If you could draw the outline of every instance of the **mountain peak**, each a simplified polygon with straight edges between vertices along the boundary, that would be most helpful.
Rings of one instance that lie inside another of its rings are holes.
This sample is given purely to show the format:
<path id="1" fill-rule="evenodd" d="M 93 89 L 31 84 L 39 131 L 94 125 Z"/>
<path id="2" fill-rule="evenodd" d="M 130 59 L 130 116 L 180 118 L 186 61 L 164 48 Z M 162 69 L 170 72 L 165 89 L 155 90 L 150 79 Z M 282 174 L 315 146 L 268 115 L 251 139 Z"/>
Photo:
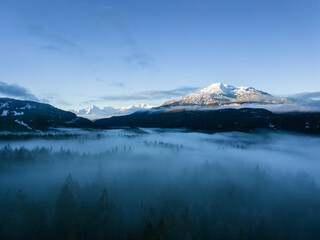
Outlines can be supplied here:
<path id="1" fill-rule="evenodd" d="M 235 87 L 231 85 L 220 83 L 214 83 L 207 87 L 202 89 L 197 92 L 189 94 L 179 99 L 168 101 L 163 104 L 163 106 L 184 106 L 188 105 L 195 106 L 215 106 L 235 104 L 239 105 L 244 104 L 252 103 L 265 104 L 281 104 L 290 102 L 288 99 L 275 97 L 265 92 L 256 89 L 252 87 L 247 87 L 243 86 L 239 87 Z"/>
<path id="2" fill-rule="evenodd" d="M 136 111 L 145 110 L 147 110 L 152 108 L 155 107 L 144 103 L 139 103 L 141 104 L 138 104 L 127 106 L 122 107 L 118 109 L 116 109 L 112 107 L 108 107 L 100 108 L 94 105 L 91 106 L 84 109 L 79 110 L 74 112 L 79 116 L 82 116 L 88 118 L 92 120 L 104 117 L 118 116 L 130 114 Z"/>
<path id="3" fill-rule="evenodd" d="M 76 114 L 81 115 L 101 115 L 105 114 L 105 112 L 106 110 L 100 108 L 94 105 L 90 106 L 88 108 L 82 109 L 76 112 Z"/>
<path id="4" fill-rule="evenodd" d="M 99 109 L 100 111 L 100 108 L 95 105 L 93 105 L 87 108 L 88 109 Z"/>
<path id="5" fill-rule="evenodd" d="M 214 83 L 207 87 L 200 90 L 200 92 L 205 93 L 218 93 L 229 92 L 235 89 L 235 87 L 234 86 L 220 83 Z"/>

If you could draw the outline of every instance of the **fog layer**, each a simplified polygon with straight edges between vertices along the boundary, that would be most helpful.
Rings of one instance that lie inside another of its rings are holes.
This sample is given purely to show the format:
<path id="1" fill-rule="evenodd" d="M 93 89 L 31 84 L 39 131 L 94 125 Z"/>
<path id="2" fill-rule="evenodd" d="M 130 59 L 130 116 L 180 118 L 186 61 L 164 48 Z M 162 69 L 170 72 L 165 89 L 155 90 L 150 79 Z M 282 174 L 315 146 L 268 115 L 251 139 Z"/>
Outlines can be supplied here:
<path id="1" fill-rule="evenodd" d="M 102 131 L 104 132 L 65 130 L 58 133 L 38 135 L 1 135 L 0 150 L 0 238 L 9 239 L 57 239 L 318 239 L 320 232 L 320 191 L 319 187 L 320 179 L 320 137 L 279 133 L 229 133 L 209 134 L 178 131 L 166 131 L 155 129 L 125 129 Z"/>

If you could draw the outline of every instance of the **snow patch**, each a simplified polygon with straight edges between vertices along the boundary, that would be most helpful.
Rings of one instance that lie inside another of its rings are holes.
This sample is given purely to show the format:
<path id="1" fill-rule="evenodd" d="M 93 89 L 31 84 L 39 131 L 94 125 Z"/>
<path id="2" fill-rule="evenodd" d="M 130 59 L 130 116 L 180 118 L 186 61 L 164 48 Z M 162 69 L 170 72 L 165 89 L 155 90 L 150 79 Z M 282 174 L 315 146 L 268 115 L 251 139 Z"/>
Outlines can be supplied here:
<path id="1" fill-rule="evenodd" d="M 75 118 L 70 121 L 66 122 L 68 124 L 73 124 L 80 118 L 76 117 L 78 118 Z"/>
<path id="2" fill-rule="evenodd" d="M 7 116 L 9 111 L 7 110 L 3 110 L 1 117 L 2 116 Z"/>
<path id="3" fill-rule="evenodd" d="M 19 108 L 22 110 L 29 109 L 29 110 L 33 108 L 35 107 L 33 107 L 29 104 L 28 104 L 24 107 Z"/>
<path id="4" fill-rule="evenodd" d="M 4 103 L 1 103 L 0 108 L 0 109 L 4 108 L 8 108 L 9 106 L 8 102 Z"/>
<path id="5" fill-rule="evenodd" d="M 16 120 L 15 121 L 15 122 L 25 127 L 30 130 L 33 130 L 30 126 L 22 121 Z"/>
<path id="6" fill-rule="evenodd" d="M 310 128 L 310 125 L 309 124 L 311 123 L 307 122 L 305 124 L 305 128 L 308 129 Z"/>
<path id="7" fill-rule="evenodd" d="M 13 111 L 14 115 L 15 116 L 19 116 L 24 115 L 24 112 L 19 112 Z"/>

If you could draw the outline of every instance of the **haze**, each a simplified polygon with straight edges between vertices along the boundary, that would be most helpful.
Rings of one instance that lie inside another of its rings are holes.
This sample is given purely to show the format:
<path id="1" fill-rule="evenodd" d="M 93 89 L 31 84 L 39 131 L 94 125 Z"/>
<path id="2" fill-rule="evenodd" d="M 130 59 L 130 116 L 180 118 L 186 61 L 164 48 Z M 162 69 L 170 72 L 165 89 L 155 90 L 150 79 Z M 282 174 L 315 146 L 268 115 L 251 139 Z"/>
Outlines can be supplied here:
<path id="1" fill-rule="evenodd" d="M 319 137 L 293 134 L 265 132 L 249 133 L 222 133 L 216 134 L 194 133 L 180 130 L 140 129 L 124 129 L 99 132 L 89 131 L 62 130 L 40 135 L 21 134 L 14 137 L 9 134 L 2 135 L 0 154 L 0 193 L 2 201 L 1 225 L 3 234 L 10 239 L 19 239 L 24 236 L 28 239 L 33 236 L 66 239 L 71 236 L 101 239 L 96 231 L 101 231 L 102 236 L 107 236 L 111 239 L 129 238 L 134 239 L 151 239 L 149 234 L 167 239 L 233 239 L 240 234 L 247 239 L 256 239 L 258 235 L 264 239 L 289 239 L 300 235 L 299 239 L 316 239 L 318 233 L 320 212 L 318 208 L 320 199 L 319 179 L 320 161 Z M 99 228 L 100 205 L 104 203 L 108 214 L 102 229 Z M 23 215 L 24 210 L 35 215 L 33 220 L 29 219 L 30 215 Z M 84 215 L 83 222 L 78 222 L 82 210 Z M 88 219 L 94 219 L 91 226 Z M 17 225 L 17 217 L 21 222 Z M 13 226 L 16 230 L 10 231 Z"/>

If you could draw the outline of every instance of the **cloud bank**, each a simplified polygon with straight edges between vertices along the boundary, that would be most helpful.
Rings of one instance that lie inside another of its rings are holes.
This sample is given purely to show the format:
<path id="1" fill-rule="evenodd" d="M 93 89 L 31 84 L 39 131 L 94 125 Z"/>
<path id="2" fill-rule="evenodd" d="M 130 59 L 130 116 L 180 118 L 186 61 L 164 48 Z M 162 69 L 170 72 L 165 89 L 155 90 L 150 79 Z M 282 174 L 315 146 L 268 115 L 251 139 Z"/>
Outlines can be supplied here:
<path id="1" fill-rule="evenodd" d="M 318 92 L 307 92 L 301 93 L 294 95 L 294 97 L 303 98 L 313 99 L 316 98 L 320 98 L 320 91 L 316 91 Z"/>
<path id="2" fill-rule="evenodd" d="M 34 95 L 30 93 L 28 89 L 25 88 L 15 84 L 10 84 L 3 82 L 0 81 L 0 94 L 5 96 L 21 98 L 29 100 L 33 100 L 38 101 L 38 98 Z"/>
<path id="3" fill-rule="evenodd" d="M 182 88 L 178 88 L 170 90 L 149 91 L 137 92 L 138 93 L 128 94 L 117 95 L 103 96 L 102 99 L 105 100 L 119 101 L 128 100 L 147 100 L 162 99 L 166 99 L 170 98 L 183 96 L 189 93 L 197 90 L 199 88 L 189 87 L 180 87 Z"/>

